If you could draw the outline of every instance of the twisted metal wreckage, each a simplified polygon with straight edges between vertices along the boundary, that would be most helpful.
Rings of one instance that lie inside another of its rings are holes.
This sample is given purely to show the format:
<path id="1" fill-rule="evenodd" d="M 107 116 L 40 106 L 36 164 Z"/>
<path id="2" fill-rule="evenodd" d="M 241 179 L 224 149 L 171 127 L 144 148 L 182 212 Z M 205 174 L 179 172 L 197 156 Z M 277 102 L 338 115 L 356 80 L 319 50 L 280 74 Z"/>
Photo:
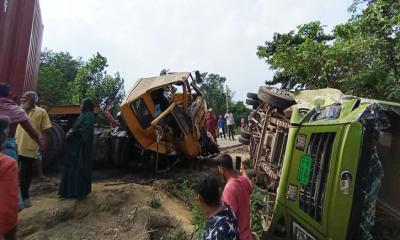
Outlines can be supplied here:
<path id="1" fill-rule="evenodd" d="M 220 152 L 214 138 L 205 129 L 205 117 L 207 110 L 207 104 L 197 84 L 202 82 L 200 74 L 197 70 L 196 72 L 186 72 L 170 73 L 161 76 L 139 79 L 129 91 L 121 105 L 121 111 L 118 117 L 119 126 L 96 126 L 95 131 L 94 145 L 95 151 L 95 165 L 113 164 L 121 166 L 134 165 L 144 165 L 150 168 L 154 167 L 156 172 L 168 171 L 182 159 L 194 159 L 198 157 L 214 154 Z M 50 165 L 62 157 L 63 135 L 72 125 L 79 113 L 79 107 L 71 106 L 54 106 L 49 109 L 49 113 L 55 125 L 49 132 L 51 146 L 44 156 L 46 165 Z"/>
<path id="2" fill-rule="evenodd" d="M 400 192 L 395 188 L 400 180 L 400 104 L 396 103 L 366 99 L 345 95 L 337 89 L 306 90 L 293 93 L 265 86 L 261 86 L 258 93 L 248 93 L 246 103 L 253 106 L 253 112 L 249 115 L 249 127 L 241 133 L 240 141 L 248 145 L 255 174 L 254 182 L 267 193 L 266 205 L 263 211 L 263 225 L 271 239 L 400 239 Z"/>

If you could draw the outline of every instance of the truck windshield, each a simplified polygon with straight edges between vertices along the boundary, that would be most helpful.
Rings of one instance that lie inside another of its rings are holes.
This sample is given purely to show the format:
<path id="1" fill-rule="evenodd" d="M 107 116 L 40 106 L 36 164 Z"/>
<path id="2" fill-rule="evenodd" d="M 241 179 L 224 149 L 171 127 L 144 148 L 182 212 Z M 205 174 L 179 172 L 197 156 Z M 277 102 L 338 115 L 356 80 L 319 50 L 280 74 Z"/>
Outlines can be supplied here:
<path id="1" fill-rule="evenodd" d="M 326 120 L 332 120 L 337 119 L 340 115 L 341 109 L 341 105 L 339 104 L 334 104 L 322 108 L 320 111 L 318 111 L 312 115 L 309 121 L 311 122 L 315 121 Z"/>
<path id="2" fill-rule="evenodd" d="M 187 115 L 185 114 L 180 106 L 178 106 L 173 109 L 173 112 L 177 120 L 180 124 L 182 128 L 186 135 L 192 132 L 192 126 L 191 121 Z"/>
<path id="3" fill-rule="evenodd" d="M 149 128 L 151 125 L 151 123 L 154 119 L 150 112 L 149 111 L 143 99 L 142 98 L 135 101 L 135 102 L 131 104 L 131 108 L 132 108 L 142 128 L 145 129 Z"/>

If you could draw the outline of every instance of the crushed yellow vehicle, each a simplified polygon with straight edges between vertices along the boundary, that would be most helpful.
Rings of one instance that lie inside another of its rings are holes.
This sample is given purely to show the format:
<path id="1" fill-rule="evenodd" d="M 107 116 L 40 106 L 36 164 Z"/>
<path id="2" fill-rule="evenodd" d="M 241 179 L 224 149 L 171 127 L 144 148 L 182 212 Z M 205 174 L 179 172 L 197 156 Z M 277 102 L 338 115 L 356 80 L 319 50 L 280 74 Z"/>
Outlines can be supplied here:
<path id="1" fill-rule="evenodd" d="M 205 117 L 207 110 L 207 104 L 197 84 L 201 84 L 202 80 L 199 71 L 172 73 L 166 75 L 139 79 L 129 91 L 121 105 L 121 112 L 118 117 L 119 122 L 118 127 L 97 125 L 94 130 L 94 161 L 96 166 L 106 166 L 111 164 L 123 167 L 130 166 L 134 168 L 139 165 L 153 169 L 157 172 L 169 170 L 183 159 L 191 159 L 201 156 L 206 156 L 218 153 L 218 146 L 205 127 Z M 79 106 L 61 106 L 52 108 L 49 112 L 52 118 L 54 127 L 50 133 L 52 147 L 45 157 L 46 166 L 55 165 L 62 155 L 65 132 L 69 130 L 79 114 Z"/>
<path id="2" fill-rule="evenodd" d="M 171 73 L 161 76 L 139 79 L 129 91 L 121 106 L 121 113 L 123 121 L 137 143 L 141 145 L 144 150 L 152 151 L 160 154 L 183 155 L 190 158 L 202 155 L 212 154 L 218 152 L 218 148 L 216 144 L 207 132 L 205 128 L 205 117 L 207 110 L 207 104 L 197 84 L 201 82 L 201 77 L 198 71 L 193 73 L 187 72 Z"/>

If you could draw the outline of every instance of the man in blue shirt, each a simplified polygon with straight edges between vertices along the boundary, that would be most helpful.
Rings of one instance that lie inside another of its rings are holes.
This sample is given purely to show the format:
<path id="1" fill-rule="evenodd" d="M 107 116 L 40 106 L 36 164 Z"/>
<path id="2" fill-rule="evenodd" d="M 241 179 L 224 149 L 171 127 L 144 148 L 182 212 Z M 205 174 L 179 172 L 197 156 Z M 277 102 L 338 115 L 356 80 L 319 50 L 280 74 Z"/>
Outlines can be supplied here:
<path id="1" fill-rule="evenodd" d="M 218 124 L 218 134 L 221 139 L 223 135 L 224 139 L 226 139 L 225 132 L 225 119 L 221 116 L 223 115 L 219 115 Z"/>

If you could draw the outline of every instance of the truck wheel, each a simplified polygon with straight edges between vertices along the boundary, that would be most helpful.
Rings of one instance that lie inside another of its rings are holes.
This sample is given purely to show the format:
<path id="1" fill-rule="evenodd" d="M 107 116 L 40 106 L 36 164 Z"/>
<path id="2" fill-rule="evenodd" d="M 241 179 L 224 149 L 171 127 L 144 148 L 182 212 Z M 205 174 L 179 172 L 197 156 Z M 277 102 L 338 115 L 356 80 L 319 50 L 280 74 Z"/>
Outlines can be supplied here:
<path id="1" fill-rule="evenodd" d="M 111 157 L 113 162 L 116 166 L 121 167 L 127 166 L 134 161 L 131 159 L 135 159 L 136 149 L 134 148 L 134 144 L 133 140 L 129 135 L 127 131 L 117 131 L 112 133 L 112 155 Z"/>
<path id="2" fill-rule="evenodd" d="M 47 132 L 48 136 L 48 140 L 47 145 L 45 150 L 42 154 L 43 161 L 43 165 L 44 169 L 47 169 L 52 167 L 62 160 L 62 155 L 64 151 L 65 135 L 65 134 L 62 128 L 58 124 L 53 122 L 52 125 L 53 125 Z"/>
<path id="3" fill-rule="evenodd" d="M 241 133 L 240 133 L 242 138 L 249 140 L 251 136 L 251 133 L 246 131 L 241 131 Z"/>
<path id="4" fill-rule="evenodd" d="M 257 100 L 247 98 L 245 103 L 248 105 L 255 106 L 256 108 L 259 104 L 259 101 Z"/>
<path id="5" fill-rule="evenodd" d="M 250 144 L 250 140 L 246 139 L 241 136 L 239 138 L 239 142 L 245 145 L 249 145 Z"/>
<path id="6" fill-rule="evenodd" d="M 97 127 L 95 127 L 94 132 L 93 145 L 94 143 L 94 156 L 95 166 L 103 166 L 109 162 L 111 158 L 111 130 L 107 128 Z"/>
<path id="7" fill-rule="evenodd" d="M 257 94 L 258 93 L 254 93 L 248 92 L 247 94 L 247 98 L 252 99 L 258 101 L 259 100 Z"/>
<path id="8" fill-rule="evenodd" d="M 258 94 L 258 98 L 262 101 L 270 105 L 279 109 L 285 109 L 296 103 L 295 102 L 294 99 L 291 93 L 285 90 L 278 89 L 265 86 L 260 86 Z"/>

